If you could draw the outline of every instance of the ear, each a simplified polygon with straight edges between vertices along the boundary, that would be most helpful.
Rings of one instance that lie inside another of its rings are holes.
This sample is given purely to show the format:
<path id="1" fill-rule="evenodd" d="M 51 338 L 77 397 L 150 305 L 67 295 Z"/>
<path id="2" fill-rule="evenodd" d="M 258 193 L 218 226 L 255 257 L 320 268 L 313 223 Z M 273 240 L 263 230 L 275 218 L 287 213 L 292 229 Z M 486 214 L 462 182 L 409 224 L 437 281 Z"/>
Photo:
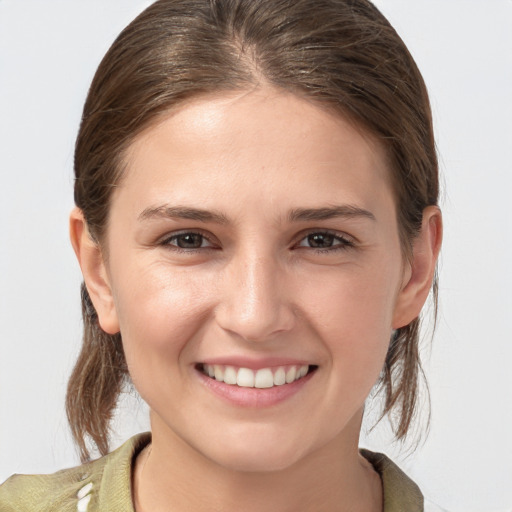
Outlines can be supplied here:
<path id="1" fill-rule="evenodd" d="M 71 243 L 78 260 L 84 278 L 85 284 L 98 316 L 100 326 L 107 334 L 115 334 L 119 332 L 119 323 L 104 259 L 99 244 L 92 239 L 82 212 L 79 208 L 74 208 L 70 215 L 70 222 L 69 226 Z"/>
<path id="2" fill-rule="evenodd" d="M 414 241 L 411 261 L 407 264 L 407 269 L 404 275 L 404 281 L 398 295 L 393 318 L 393 330 L 407 325 L 418 317 L 431 289 L 442 240 L 442 216 L 438 206 L 429 206 L 424 211 L 421 231 Z"/>

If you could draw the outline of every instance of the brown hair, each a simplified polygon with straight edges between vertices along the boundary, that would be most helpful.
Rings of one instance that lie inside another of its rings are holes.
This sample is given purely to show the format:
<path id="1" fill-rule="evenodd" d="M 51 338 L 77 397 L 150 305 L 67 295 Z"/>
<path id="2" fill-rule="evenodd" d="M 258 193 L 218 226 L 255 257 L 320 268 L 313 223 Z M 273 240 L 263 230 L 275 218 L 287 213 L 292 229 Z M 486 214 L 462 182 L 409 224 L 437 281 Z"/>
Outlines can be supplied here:
<path id="1" fill-rule="evenodd" d="M 119 36 L 101 62 L 89 91 L 76 144 L 75 161 L 75 203 L 83 212 L 92 238 L 102 245 L 108 220 L 109 201 L 112 190 L 122 178 L 124 153 L 136 136 L 172 108 L 187 99 L 200 94 L 253 87 L 261 82 L 304 96 L 352 120 L 379 140 L 389 155 L 402 246 L 406 256 L 410 254 L 411 245 L 421 226 L 423 209 L 438 202 L 438 172 L 429 101 L 425 85 L 414 61 L 401 39 L 380 12 L 368 0 L 159 0 L 137 17 Z M 85 461 L 89 456 L 86 439 L 92 440 L 103 455 L 108 452 L 109 424 L 120 393 L 128 377 L 120 334 L 110 336 L 102 331 L 85 286 L 82 290 L 84 333 L 82 349 L 68 385 L 67 412 L 73 435 Z M 399 440 L 406 435 L 415 410 L 419 375 L 421 370 L 418 352 L 419 318 L 396 332 L 391 341 L 381 378 L 385 396 L 384 413 L 397 410 L 396 436 Z"/>

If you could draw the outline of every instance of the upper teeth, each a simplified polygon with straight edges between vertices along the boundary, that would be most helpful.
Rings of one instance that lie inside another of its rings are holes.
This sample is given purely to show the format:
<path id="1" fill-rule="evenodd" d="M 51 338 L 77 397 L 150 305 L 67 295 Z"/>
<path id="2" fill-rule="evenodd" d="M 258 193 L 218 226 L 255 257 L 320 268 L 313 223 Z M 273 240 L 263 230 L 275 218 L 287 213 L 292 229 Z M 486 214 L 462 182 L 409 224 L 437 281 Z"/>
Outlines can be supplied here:
<path id="1" fill-rule="evenodd" d="M 304 365 L 281 366 L 273 368 L 262 368 L 256 371 L 248 368 L 237 368 L 233 366 L 225 365 L 215 365 L 203 364 L 203 372 L 218 381 L 231 385 L 236 385 L 243 387 L 268 388 L 290 383 L 303 377 L 308 373 L 309 365 Z"/>

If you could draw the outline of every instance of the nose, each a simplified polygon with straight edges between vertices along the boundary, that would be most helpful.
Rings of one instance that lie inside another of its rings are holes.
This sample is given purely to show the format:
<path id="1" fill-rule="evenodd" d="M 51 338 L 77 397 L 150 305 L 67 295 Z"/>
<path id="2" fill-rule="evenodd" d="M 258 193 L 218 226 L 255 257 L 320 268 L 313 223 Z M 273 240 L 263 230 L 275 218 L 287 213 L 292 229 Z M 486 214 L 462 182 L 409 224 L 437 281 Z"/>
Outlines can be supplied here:
<path id="1" fill-rule="evenodd" d="M 226 266 L 216 314 L 217 323 L 225 330 L 235 334 L 245 340 L 256 342 L 271 340 L 275 335 L 291 330 L 295 323 L 295 315 L 292 304 L 287 298 L 286 272 L 280 266 L 276 258 L 254 254 L 236 257 Z"/>

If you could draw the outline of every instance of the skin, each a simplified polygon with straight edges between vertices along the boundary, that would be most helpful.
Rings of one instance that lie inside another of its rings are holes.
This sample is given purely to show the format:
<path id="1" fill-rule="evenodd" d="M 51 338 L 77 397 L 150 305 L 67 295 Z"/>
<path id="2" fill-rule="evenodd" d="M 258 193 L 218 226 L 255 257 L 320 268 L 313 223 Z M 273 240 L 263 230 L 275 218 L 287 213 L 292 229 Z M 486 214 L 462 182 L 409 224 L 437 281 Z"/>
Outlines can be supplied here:
<path id="1" fill-rule="evenodd" d="M 130 374 L 136 388 L 151 408 L 152 447 L 139 456 L 134 477 L 134 498 L 137 511 L 237 511 L 350 511 L 382 511 L 382 491 L 379 477 L 357 451 L 364 402 L 381 371 L 392 331 L 417 318 L 430 288 L 441 238 L 441 218 L 437 207 L 425 209 L 422 233 L 415 242 L 411 261 L 405 261 L 400 247 L 395 204 L 384 152 L 378 143 L 346 120 L 294 95 L 263 86 L 254 90 L 194 99 L 139 136 L 126 154 L 127 172 L 113 194 L 105 247 L 99 248 L 91 240 L 79 209 L 71 214 L 71 237 L 103 329 L 110 334 L 121 331 Z M 210 391 L 196 365 L 219 358 L 249 361 L 257 367 L 269 366 L 273 358 L 305 362 L 317 368 L 299 390 L 276 404 L 259 406 L 235 403 Z M 178 248 L 186 239 L 177 235 L 193 232 L 199 248 Z M 205 210 L 210 217 L 183 218 L 184 208 Z M 310 246 L 316 240 L 324 244 L 319 248 Z M 329 208 L 331 215 L 318 215 Z"/>

